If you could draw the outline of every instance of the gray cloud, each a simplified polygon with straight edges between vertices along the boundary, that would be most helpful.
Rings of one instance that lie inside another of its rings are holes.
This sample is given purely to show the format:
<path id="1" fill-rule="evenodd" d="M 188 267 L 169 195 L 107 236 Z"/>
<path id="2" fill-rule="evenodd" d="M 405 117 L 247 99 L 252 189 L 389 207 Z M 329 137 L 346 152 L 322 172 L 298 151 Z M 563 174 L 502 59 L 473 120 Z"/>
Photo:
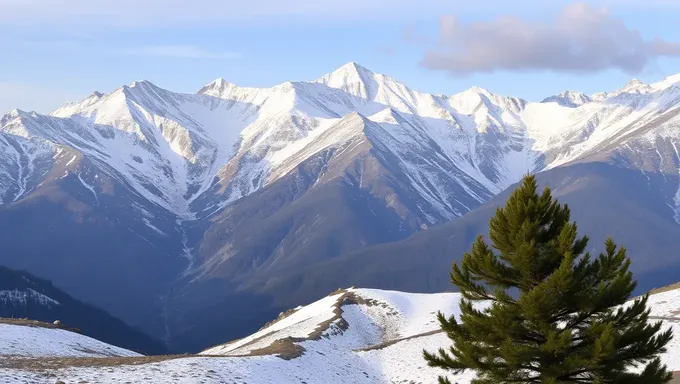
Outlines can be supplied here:
<path id="1" fill-rule="evenodd" d="M 658 57 L 680 57 L 680 42 L 671 42 L 658 38 L 647 41 L 638 31 L 630 29 L 620 20 L 612 16 L 606 8 L 594 8 L 584 3 L 574 3 L 563 8 L 553 23 L 530 23 L 511 16 L 502 16 L 491 21 L 463 24 L 455 16 L 445 16 L 440 19 L 438 47 L 426 52 L 421 62 L 424 67 L 440 70 L 445 70 L 457 75 L 504 70 L 517 71 L 548 70 L 558 72 L 594 72 L 615 68 L 632 74 L 639 73 Z"/>

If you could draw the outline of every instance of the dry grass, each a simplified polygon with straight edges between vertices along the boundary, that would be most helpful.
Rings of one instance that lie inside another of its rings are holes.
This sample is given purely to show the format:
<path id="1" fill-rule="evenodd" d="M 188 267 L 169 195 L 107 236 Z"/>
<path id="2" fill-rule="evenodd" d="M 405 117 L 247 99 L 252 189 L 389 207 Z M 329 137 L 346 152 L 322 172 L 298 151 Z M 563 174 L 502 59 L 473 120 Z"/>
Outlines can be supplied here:
<path id="1" fill-rule="evenodd" d="M 35 358 L 12 356 L 3 356 L 0 359 L 0 368 L 6 368 L 33 371 L 48 371 L 56 369 L 75 367 L 110 367 L 128 365 L 136 365 L 153 363 L 178 358 L 191 356 L 186 354 L 184 355 L 165 355 L 133 357 L 90 357 L 86 358 L 80 357 L 43 357 Z M 0 324 L 5 324 L 53 329 L 61 329 L 78 333 L 82 333 L 79 329 L 68 327 L 62 324 L 54 325 L 56 324 L 21 318 L 0 318 Z"/>
<path id="2" fill-rule="evenodd" d="M 23 326 L 34 327 L 46 328 L 53 329 L 61 329 L 73 332 L 82 334 L 81 330 L 76 328 L 68 327 L 62 324 L 55 325 L 55 324 L 35 320 L 31 320 L 24 318 L 0 318 L 0 324 L 6 324 Z"/>
<path id="3" fill-rule="evenodd" d="M 422 337 L 424 337 L 445 332 L 441 329 L 437 329 L 431 331 L 407 337 L 390 340 L 386 341 L 382 343 L 363 348 L 358 349 L 354 351 L 366 351 L 377 350 L 385 348 L 400 342 Z"/>
<path id="4" fill-rule="evenodd" d="M 200 355 L 204 357 L 217 357 L 221 358 L 244 357 L 275 355 L 284 360 L 291 360 L 301 356 L 306 352 L 305 348 L 296 343 L 306 340 L 305 339 L 288 337 L 289 338 L 280 339 L 276 340 L 269 345 L 265 347 L 251 351 L 245 354 L 233 354 L 225 356 L 223 355 Z M 248 345 L 262 338 L 258 338 L 245 345 Z M 268 336 L 267 334 L 262 337 Z"/>
<path id="5" fill-rule="evenodd" d="M 0 361 L 0 368 L 5 368 L 32 371 L 46 371 L 66 368 L 109 367 L 113 367 L 129 365 L 137 365 L 161 362 L 163 361 L 192 356 L 188 354 L 183 355 L 164 355 L 152 356 L 130 357 L 95 357 L 91 358 L 73 357 L 43 357 L 37 358 L 15 357 L 3 357 Z"/>
<path id="6" fill-rule="evenodd" d="M 277 340 L 266 347 L 250 351 L 249 353 L 240 355 L 229 355 L 232 356 L 251 356 L 274 355 L 286 360 L 290 360 L 302 356 L 305 352 L 305 348 L 296 343 L 308 340 L 318 340 L 330 327 L 334 322 L 338 321 L 338 325 L 343 331 L 348 325 L 342 318 L 342 305 L 356 303 L 353 299 L 355 295 L 342 289 L 339 289 L 328 295 L 341 294 L 333 310 L 334 316 L 328 320 L 320 323 L 308 337 L 304 338 L 297 338 L 289 337 Z M 278 322 L 295 313 L 297 310 L 288 310 L 283 313 L 275 320 L 265 325 L 260 331 L 265 330 Z M 238 348 L 244 348 L 253 344 L 276 333 L 278 331 L 272 331 L 250 341 Z M 232 342 L 222 345 L 227 345 L 234 342 Z"/>
<path id="7" fill-rule="evenodd" d="M 651 295 L 659 293 L 661 293 L 669 291 L 676 289 L 680 289 L 680 282 L 667 286 L 653 289 L 649 291 L 650 296 Z"/>

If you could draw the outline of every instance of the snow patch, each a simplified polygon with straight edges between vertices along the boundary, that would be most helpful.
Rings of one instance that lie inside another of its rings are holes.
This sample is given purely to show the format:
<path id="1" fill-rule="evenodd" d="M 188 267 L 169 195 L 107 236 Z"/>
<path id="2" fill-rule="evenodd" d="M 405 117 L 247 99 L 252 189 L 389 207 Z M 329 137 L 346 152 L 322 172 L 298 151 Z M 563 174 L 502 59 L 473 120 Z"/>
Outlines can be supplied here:
<path id="1" fill-rule="evenodd" d="M 89 184 L 82 178 L 80 173 L 77 173 L 76 175 L 83 186 L 91 192 L 94 198 L 97 205 L 99 205 L 99 199 L 95 189 L 93 185 Z"/>

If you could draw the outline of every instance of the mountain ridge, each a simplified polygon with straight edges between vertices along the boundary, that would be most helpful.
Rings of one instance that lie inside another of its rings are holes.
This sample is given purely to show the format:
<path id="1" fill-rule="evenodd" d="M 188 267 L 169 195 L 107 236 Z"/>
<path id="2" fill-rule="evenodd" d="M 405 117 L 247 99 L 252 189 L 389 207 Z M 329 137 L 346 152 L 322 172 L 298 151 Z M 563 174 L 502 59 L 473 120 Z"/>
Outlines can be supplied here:
<path id="1" fill-rule="evenodd" d="M 96 125 L 109 125 L 123 131 L 132 143 L 131 149 L 150 146 L 156 161 L 151 160 L 158 176 L 141 184 L 137 179 L 148 177 L 148 169 L 123 178 L 147 199 L 186 219 L 195 218 L 197 208 L 191 208 L 193 200 L 214 187 L 214 178 L 235 166 L 230 164 L 237 159 L 266 157 L 256 163 L 256 169 L 246 172 L 239 181 L 241 187 L 222 185 L 229 190 L 221 206 L 261 188 L 284 174 L 268 168 L 289 156 L 280 150 L 281 146 L 292 148 L 291 143 L 312 140 L 320 128 L 333 126 L 333 122 L 354 110 L 366 116 L 372 116 L 384 109 L 415 115 L 418 106 L 426 112 L 418 111 L 418 116 L 427 117 L 435 112 L 454 125 L 476 127 L 474 131 L 467 130 L 468 135 L 489 134 L 488 129 L 502 129 L 495 134 L 508 138 L 514 137 L 516 128 L 525 131 L 525 141 L 552 140 L 553 132 L 541 139 L 540 129 L 532 128 L 532 121 L 541 113 L 557 112 L 549 110 L 526 114 L 527 107 L 537 104 L 497 95 L 477 87 L 449 96 L 442 97 L 416 92 L 387 76 L 375 73 L 355 63 L 350 63 L 311 82 L 287 82 L 271 88 L 243 88 L 219 79 L 203 87 L 197 95 L 172 93 L 145 81 L 135 82 L 105 95 L 95 93 L 79 103 L 68 104 L 52 112 L 49 116 L 68 119 L 80 116 L 94 121 L 96 131 L 105 136 L 117 133 Z M 69 124 L 67 129 L 77 130 L 79 139 L 68 133 L 57 137 L 35 129 L 34 125 L 61 125 L 33 113 L 16 112 L 3 116 L 3 132 L 24 137 L 44 137 L 47 141 L 77 148 L 85 142 L 103 143 L 87 131 L 91 121 L 84 126 Z M 187 99 L 194 103 L 210 104 L 209 111 L 222 99 L 231 104 L 230 111 L 238 103 L 244 103 L 241 112 L 247 114 L 228 135 L 206 132 L 206 124 L 195 120 L 196 114 L 188 115 L 180 111 L 188 108 Z M 499 185 L 494 175 L 481 175 L 473 169 L 468 174 L 489 187 L 493 184 L 492 193 L 496 193 L 513 183 L 526 171 L 537 171 L 576 159 L 578 153 L 560 161 L 550 161 L 531 165 L 531 159 L 522 171 Z M 671 76 L 650 86 L 637 82 L 627 85 L 601 102 L 623 96 L 627 91 L 645 87 L 640 96 L 674 87 L 676 77 Z M 267 142 L 273 134 L 255 121 L 260 113 L 247 105 L 271 111 L 265 121 L 277 121 L 277 134 Z M 180 185 L 186 185 L 178 196 L 171 187 L 164 187 L 161 178 L 169 175 Z M 120 169 L 131 168 L 132 161 L 121 159 L 122 163 L 114 166 L 119 174 L 126 174 Z M 507 152 L 523 156 L 520 142 L 511 140 L 508 145 L 521 149 Z M 537 143 L 538 154 L 552 149 Z M 283 133 L 280 126 L 291 125 L 292 130 Z M 145 183 L 151 183 L 163 189 L 144 187 Z M 103 102 L 107 103 L 106 108 L 92 109 Z M 473 122 L 466 123 L 466 116 L 475 116 Z M 109 156 L 112 149 L 98 148 Z M 434 142 L 447 143 L 440 135 Z M 200 99 L 201 95 L 211 96 L 217 99 Z M 326 89 L 315 89 L 314 84 L 323 85 Z M 240 145 L 242 154 L 233 149 Z M 323 100 L 323 107 L 314 98 Z M 481 166 L 472 161 L 473 168 Z M 555 97 L 566 97 L 570 92 Z M 287 123 L 288 116 L 295 118 Z M 162 136 L 155 134 L 160 129 Z"/>

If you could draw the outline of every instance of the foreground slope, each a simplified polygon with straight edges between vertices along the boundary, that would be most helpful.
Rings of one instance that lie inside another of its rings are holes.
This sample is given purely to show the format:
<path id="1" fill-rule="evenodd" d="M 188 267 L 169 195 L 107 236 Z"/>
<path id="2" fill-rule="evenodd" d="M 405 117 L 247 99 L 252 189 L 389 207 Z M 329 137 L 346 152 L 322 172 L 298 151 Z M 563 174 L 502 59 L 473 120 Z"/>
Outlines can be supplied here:
<path id="1" fill-rule="evenodd" d="M 26 356 L 18 350 L 27 347 L 39 352 L 44 349 L 44 356 L 52 355 L 51 348 L 56 345 L 49 340 L 54 339 L 56 344 L 63 344 L 56 335 L 64 335 L 66 345 L 77 345 L 77 340 L 98 340 L 143 353 L 154 354 L 163 353 L 167 351 L 165 346 L 100 309 L 74 299 L 64 292 L 55 287 L 48 281 L 24 272 L 11 270 L 0 266 L 0 335 L 16 337 L 21 335 L 26 337 L 25 341 L 4 339 L 5 344 L 0 343 L 2 347 L 11 348 L 17 355 Z M 52 329 L 39 322 L 51 323 L 57 320 L 65 325 L 79 330 L 83 335 L 60 329 Z M 37 327 L 23 328 L 10 324 L 24 324 L 37 324 Z M 101 350 L 89 346 L 85 343 L 82 348 L 86 349 Z M 24 322 L 19 319 L 29 319 L 36 322 Z M 29 340 L 34 340 L 35 346 L 29 346 Z M 17 349 L 7 345 L 15 345 Z M 112 346 L 113 350 L 120 349 Z"/>
<path id="2" fill-rule="evenodd" d="M 53 327 L 49 324 L 32 321 L 23 321 L 15 320 L 4 323 L 0 319 L 0 356 L 7 358 L 76 357 L 133 357 L 142 355 L 135 352 L 114 346 L 80 334 L 74 331 Z"/>
<path id="3" fill-rule="evenodd" d="M 249 337 L 208 349 L 194 357 L 181 357 L 160 362 L 145 364 L 142 360 L 100 359 L 94 362 L 80 363 L 76 360 L 58 363 L 47 359 L 33 366 L 18 359 L 0 369 L 0 373 L 9 383 L 27 381 L 39 383 L 54 382 L 52 378 L 46 379 L 37 372 L 42 367 L 51 366 L 53 374 L 66 382 L 81 381 L 104 383 L 130 382 L 239 383 L 259 384 L 272 383 L 372 383 L 435 383 L 441 371 L 428 367 L 422 357 L 422 349 L 434 350 L 451 345 L 450 341 L 439 329 L 435 314 L 440 310 L 447 314 L 458 315 L 459 293 L 419 294 L 367 289 L 349 289 L 338 291 L 310 305 L 292 309 Z M 680 289 L 676 288 L 651 295 L 649 302 L 653 319 L 673 328 L 676 334 L 680 334 Z M 680 339 L 674 339 L 662 360 L 673 370 L 680 370 Z M 451 376 L 459 384 L 469 383 L 474 376 L 473 371 Z"/>

